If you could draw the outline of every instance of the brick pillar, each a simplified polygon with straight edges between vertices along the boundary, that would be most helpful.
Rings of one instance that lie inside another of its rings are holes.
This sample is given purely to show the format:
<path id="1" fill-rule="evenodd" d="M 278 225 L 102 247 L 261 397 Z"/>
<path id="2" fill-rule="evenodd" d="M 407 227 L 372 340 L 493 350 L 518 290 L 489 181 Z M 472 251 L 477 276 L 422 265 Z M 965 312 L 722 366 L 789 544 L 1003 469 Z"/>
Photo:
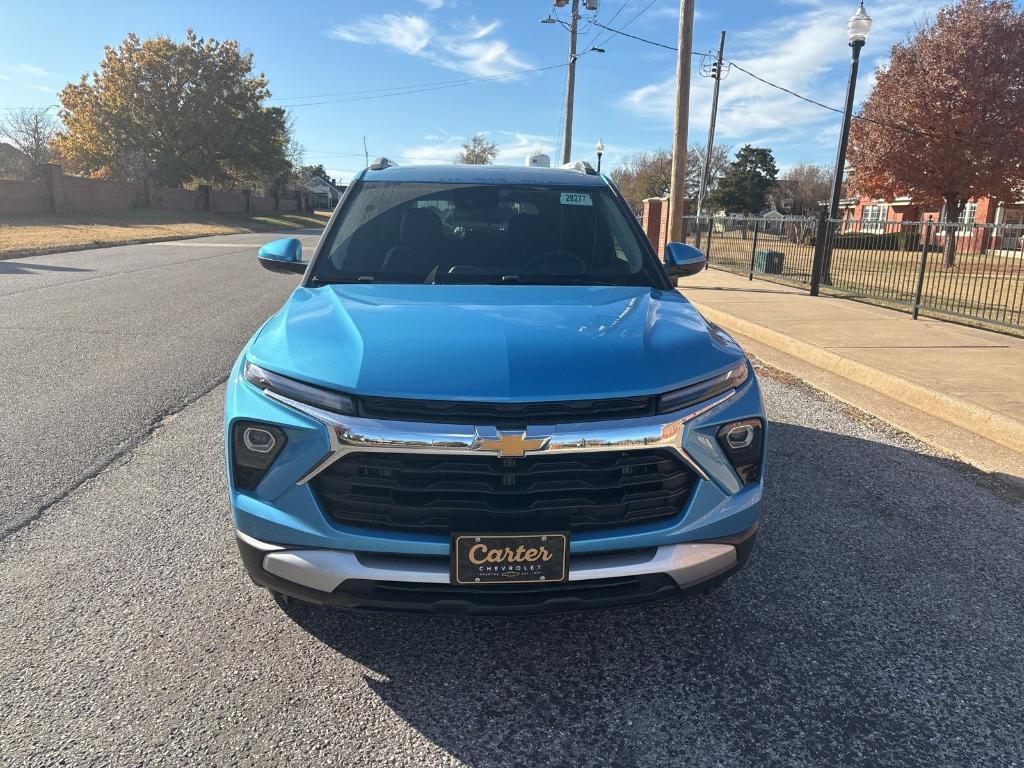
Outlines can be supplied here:
<path id="1" fill-rule="evenodd" d="M 663 202 L 661 210 L 660 233 L 660 241 L 657 247 L 659 254 L 663 253 L 666 245 L 669 241 L 671 229 L 671 225 L 669 213 L 670 209 L 669 198 L 663 198 Z M 686 205 L 685 200 L 682 205 Z"/>
<path id="2" fill-rule="evenodd" d="M 43 178 L 46 185 L 49 212 L 60 215 L 68 212 L 63 182 L 64 176 L 62 168 L 58 165 L 53 163 L 49 163 L 42 166 L 43 170 Z"/>
<path id="3" fill-rule="evenodd" d="M 648 198 L 643 200 L 643 206 L 641 216 L 641 225 L 659 256 L 662 252 L 667 222 L 668 198 Z"/>

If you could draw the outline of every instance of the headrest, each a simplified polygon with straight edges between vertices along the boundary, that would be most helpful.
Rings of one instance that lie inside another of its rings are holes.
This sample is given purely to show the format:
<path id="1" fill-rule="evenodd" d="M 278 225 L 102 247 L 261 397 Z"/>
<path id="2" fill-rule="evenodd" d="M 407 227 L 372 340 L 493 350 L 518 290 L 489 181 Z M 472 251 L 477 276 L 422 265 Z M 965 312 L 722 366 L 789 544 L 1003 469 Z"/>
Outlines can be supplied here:
<path id="1" fill-rule="evenodd" d="M 429 208 L 410 208 L 404 212 L 400 227 L 400 239 L 402 244 L 408 246 L 415 246 L 425 243 L 435 243 L 441 239 L 443 232 L 441 221 L 437 214 Z"/>

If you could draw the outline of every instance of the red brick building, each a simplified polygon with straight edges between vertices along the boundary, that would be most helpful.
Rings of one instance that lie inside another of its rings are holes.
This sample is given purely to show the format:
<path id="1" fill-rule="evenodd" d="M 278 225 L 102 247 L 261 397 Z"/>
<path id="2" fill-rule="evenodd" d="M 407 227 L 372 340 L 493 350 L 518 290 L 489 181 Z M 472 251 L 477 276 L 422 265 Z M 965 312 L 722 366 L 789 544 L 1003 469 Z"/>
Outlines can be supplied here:
<path id="1" fill-rule="evenodd" d="M 961 226 L 957 231 L 958 246 L 974 251 L 1024 251 L 1024 201 L 1007 204 L 985 197 L 967 203 L 959 218 Z M 842 232 L 899 232 L 903 222 L 938 221 L 942 218 L 943 209 L 917 203 L 905 196 L 890 201 L 862 196 L 858 198 L 845 198 L 840 203 L 840 217 L 843 221 Z M 935 234 L 940 243 L 946 235 L 942 230 Z"/>

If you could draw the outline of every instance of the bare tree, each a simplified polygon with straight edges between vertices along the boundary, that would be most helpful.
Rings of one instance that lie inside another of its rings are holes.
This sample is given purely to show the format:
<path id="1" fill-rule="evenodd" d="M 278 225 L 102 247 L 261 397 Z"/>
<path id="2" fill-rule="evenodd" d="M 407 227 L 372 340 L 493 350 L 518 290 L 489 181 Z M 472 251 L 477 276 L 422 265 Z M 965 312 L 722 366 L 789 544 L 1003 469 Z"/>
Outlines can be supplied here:
<path id="1" fill-rule="evenodd" d="M 769 192 L 778 207 L 788 213 L 799 215 L 812 215 L 821 203 L 828 201 L 832 182 L 832 170 L 813 164 L 798 164 L 785 172 Z"/>
<path id="2" fill-rule="evenodd" d="M 29 167 L 22 171 L 27 175 L 33 173 L 36 166 L 49 162 L 53 156 L 50 143 L 56 129 L 56 123 L 48 114 L 49 108 L 25 108 L 12 111 L 0 126 L 0 134 L 13 146 L 27 158 Z"/>
<path id="3" fill-rule="evenodd" d="M 643 199 L 651 197 L 662 197 L 668 195 L 671 182 L 671 151 L 660 149 L 653 152 L 642 152 L 629 156 L 610 173 L 611 177 L 635 212 L 640 213 Z M 694 200 L 698 192 L 706 148 L 703 144 L 693 144 L 688 148 L 685 181 L 685 192 L 687 199 Z M 729 166 L 729 146 L 714 145 L 708 187 L 709 192 L 714 189 L 718 181 Z"/>

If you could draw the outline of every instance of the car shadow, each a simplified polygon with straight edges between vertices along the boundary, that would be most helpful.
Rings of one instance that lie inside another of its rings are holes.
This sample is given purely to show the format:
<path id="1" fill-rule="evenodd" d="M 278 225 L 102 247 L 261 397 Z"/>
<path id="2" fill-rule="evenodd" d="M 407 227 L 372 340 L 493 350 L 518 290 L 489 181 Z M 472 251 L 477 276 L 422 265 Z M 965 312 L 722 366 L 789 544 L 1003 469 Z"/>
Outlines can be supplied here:
<path id="1" fill-rule="evenodd" d="M 1003 488 L 997 495 L 966 467 L 879 442 L 777 422 L 769 430 L 771 456 L 760 539 L 749 566 L 715 592 L 681 601 L 580 614 L 504 620 L 349 614 L 293 604 L 289 617 L 325 645 L 366 667 L 366 683 L 399 717 L 455 757 L 473 766 L 767 765 L 1004 764 L 1023 746 L 1018 702 L 1024 679 L 1020 639 L 1024 634 L 1021 497 Z"/>
<path id="2" fill-rule="evenodd" d="M 90 272 L 95 270 L 85 268 L 55 265 L 51 265 L 31 263 L 15 260 L 0 260 L 0 274 L 30 274 L 36 272 Z"/>

